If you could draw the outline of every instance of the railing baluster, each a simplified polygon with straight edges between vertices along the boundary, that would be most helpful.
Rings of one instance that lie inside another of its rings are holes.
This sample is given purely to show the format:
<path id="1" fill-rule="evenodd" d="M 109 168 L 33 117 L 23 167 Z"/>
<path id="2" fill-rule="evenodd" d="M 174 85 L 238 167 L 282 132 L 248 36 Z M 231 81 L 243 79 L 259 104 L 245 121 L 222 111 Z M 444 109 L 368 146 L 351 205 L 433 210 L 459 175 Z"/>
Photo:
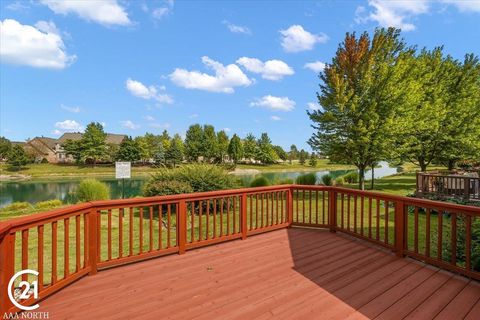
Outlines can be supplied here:
<path id="1" fill-rule="evenodd" d="M 241 225 L 242 238 L 244 241 L 247 237 L 247 233 L 248 229 L 247 224 L 247 194 L 242 192 L 241 199 L 240 209 Z"/>
<path id="2" fill-rule="evenodd" d="M 369 230 L 368 235 L 369 238 L 372 238 L 372 198 L 370 197 L 368 197 L 369 207 L 369 211 L 368 226 Z"/>
<path id="3" fill-rule="evenodd" d="M 150 252 L 153 251 L 153 206 L 149 206 L 149 223 L 150 221 L 149 228 L 149 250 Z"/>
<path id="4" fill-rule="evenodd" d="M 199 210 L 198 221 L 199 221 L 198 226 L 199 224 L 198 241 L 204 240 L 202 238 L 202 223 L 203 205 L 203 200 L 199 200 L 201 201 L 198 201 L 199 206 Z"/>
<path id="5" fill-rule="evenodd" d="M 67 278 L 69 274 L 69 218 L 65 218 L 67 219 L 64 219 L 64 278 Z"/>
<path id="6" fill-rule="evenodd" d="M 358 206 L 357 201 L 357 195 L 355 195 L 354 198 L 354 232 L 357 233 L 357 204 Z"/>
<path id="7" fill-rule="evenodd" d="M 442 210 L 438 210 L 437 215 L 438 224 L 437 227 L 438 227 L 437 234 L 438 232 L 437 241 L 437 258 L 438 260 L 442 260 L 442 251 L 443 231 L 443 223 Z"/>
<path id="8" fill-rule="evenodd" d="M 234 234 L 237 233 L 236 226 L 236 196 L 234 196 L 232 200 L 233 202 L 233 214 L 232 212 L 233 218 L 232 216 L 233 224 L 233 232 Z"/>
<path id="9" fill-rule="evenodd" d="M 75 249 L 76 249 L 75 253 L 76 259 L 76 263 L 75 272 L 78 272 L 80 269 L 80 246 L 81 248 L 80 239 L 80 215 L 76 215 L 75 218 L 75 228 L 76 226 L 75 235 Z"/>
<path id="10" fill-rule="evenodd" d="M 55 221 L 51 223 L 52 235 L 52 266 L 51 283 L 52 285 L 56 283 L 57 281 L 57 222 Z"/>
<path id="11" fill-rule="evenodd" d="M 28 251 L 29 235 L 29 231 L 30 230 L 26 229 L 22 231 L 22 258 L 21 265 L 23 270 L 28 269 Z M 24 281 L 28 281 L 28 274 L 23 274 L 22 276 L 22 280 Z"/>
<path id="12" fill-rule="evenodd" d="M 428 257 L 430 257 L 430 217 L 431 211 L 430 213 L 430 208 L 427 208 L 426 215 L 426 238 L 425 251 L 425 255 Z"/>
<path id="13" fill-rule="evenodd" d="M 471 238 L 472 216 L 468 215 L 466 215 L 466 243 L 465 250 L 466 270 L 471 270 Z"/>
<path id="14" fill-rule="evenodd" d="M 227 197 L 226 204 L 227 208 L 226 209 L 226 221 L 227 219 L 226 226 L 226 235 L 230 235 L 230 197 Z"/>
<path id="15" fill-rule="evenodd" d="M 168 204 L 167 207 L 167 248 L 170 248 L 171 246 L 171 208 L 171 204 Z M 185 209 L 186 211 L 186 207 L 185 205 Z M 193 243 L 193 239 L 192 237 L 192 241 Z M 177 213 L 178 215 L 178 212 Z M 178 217 L 177 218 L 178 220 Z"/>
<path id="16" fill-rule="evenodd" d="M 385 216 L 384 214 L 385 219 L 385 223 L 384 240 L 385 244 L 388 244 L 389 242 L 388 234 L 389 220 L 389 202 L 385 200 L 384 202 L 385 210 Z"/>
<path id="17" fill-rule="evenodd" d="M 217 236 L 216 215 L 217 217 L 217 202 L 216 197 L 213 201 L 213 211 L 214 209 L 213 216 L 213 238 L 216 238 Z"/>
<path id="18" fill-rule="evenodd" d="M 134 226 L 133 211 L 133 207 L 130 207 L 129 210 L 129 256 L 132 256 L 133 254 L 133 230 Z"/>
<path id="19" fill-rule="evenodd" d="M 419 217 L 418 208 L 416 205 L 414 208 L 414 249 L 415 253 L 418 253 L 419 231 Z"/>
<path id="20" fill-rule="evenodd" d="M 361 196 L 360 201 L 361 210 L 360 215 L 360 231 L 361 235 L 364 235 L 364 198 L 365 197 Z"/>
<path id="21" fill-rule="evenodd" d="M 209 222 L 210 210 L 210 200 L 206 200 L 206 239 L 209 240 L 210 238 Z"/>
<path id="22" fill-rule="evenodd" d="M 158 239 L 159 245 L 159 249 L 160 251 L 163 247 L 163 234 L 162 236 L 163 230 L 163 205 L 161 204 L 159 205 L 158 206 L 158 215 L 159 233 Z"/>
<path id="23" fill-rule="evenodd" d="M 111 260 L 112 258 L 112 214 L 111 209 L 108 209 L 108 221 L 107 238 L 108 256 L 108 260 Z"/>
<path id="24" fill-rule="evenodd" d="M 457 236 L 457 216 L 454 212 L 450 215 L 451 223 L 451 263 L 456 266 L 456 262 Z"/>
<path id="25" fill-rule="evenodd" d="M 376 240 L 379 241 L 380 239 L 380 200 L 378 197 L 376 200 Z"/>
<path id="26" fill-rule="evenodd" d="M 38 257 L 37 263 L 38 261 L 38 269 L 37 271 L 39 272 L 38 279 L 39 291 L 42 291 L 44 284 L 44 225 L 40 225 L 37 227 L 38 239 L 38 249 L 37 253 Z"/>
<path id="27" fill-rule="evenodd" d="M 143 207 L 139 207 L 139 252 L 140 254 L 143 253 Z"/>
<path id="28" fill-rule="evenodd" d="M 118 224 L 119 232 L 118 230 L 119 238 L 119 243 L 118 247 L 119 255 L 118 253 L 119 258 L 122 258 L 123 256 L 123 224 L 124 208 L 120 208 L 119 211 Z"/>

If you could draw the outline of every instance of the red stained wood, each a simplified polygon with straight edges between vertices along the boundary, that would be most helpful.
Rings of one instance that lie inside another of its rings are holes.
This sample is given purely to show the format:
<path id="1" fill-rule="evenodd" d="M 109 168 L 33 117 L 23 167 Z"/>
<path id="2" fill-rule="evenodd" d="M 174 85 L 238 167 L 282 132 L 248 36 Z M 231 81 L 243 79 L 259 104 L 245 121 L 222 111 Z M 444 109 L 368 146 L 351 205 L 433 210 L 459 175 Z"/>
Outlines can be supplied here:
<path id="1" fill-rule="evenodd" d="M 244 241 L 232 241 L 195 250 L 183 255 L 172 255 L 100 272 L 97 276 L 83 278 L 63 290 L 61 294 L 54 295 L 41 302 L 39 311 L 47 311 L 56 319 L 114 318 L 119 319 L 141 318 L 146 319 L 170 318 L 175 319 L 328 319 L 361 318 L 398 319 L 406 316 L 415 319 L 432 319 L 436 315 L 450 319 L 459 319 L 473 312 L 480 297 L 480 290 L 477 282 L 464 279 L 409 259 L 402 259 L 359 240 L 326 231 L 293 228 L 280 230 L 248 238 Z"/>

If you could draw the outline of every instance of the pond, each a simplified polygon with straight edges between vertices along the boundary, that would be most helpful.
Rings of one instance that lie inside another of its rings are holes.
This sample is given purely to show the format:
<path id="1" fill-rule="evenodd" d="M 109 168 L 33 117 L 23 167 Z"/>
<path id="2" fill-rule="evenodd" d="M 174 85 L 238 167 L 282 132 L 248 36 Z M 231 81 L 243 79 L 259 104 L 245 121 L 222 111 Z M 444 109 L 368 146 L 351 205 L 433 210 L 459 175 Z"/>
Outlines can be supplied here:
<path id="1" fill-rule="evenodd" d="M 0 208 L 10 203 L 19 201 L 33 203 L 46 200 L 59 199 L 66 203 L 70 203 L 75 202 L 73 194 L 81 179 L 63 179 L 61 180 L 38 180 L 15 182 L 0 182 Z M 289 179 L 294 179 L 305 172 L 298 171 L 290 171 L 280 172 L 276 172 L 265 172 L 258 174 L 249 174 L 237 175 L 244 186 L 248 186 L 251 181 L 259 176 L 263 176 L 273 183 L 280 180 Z M 125 198 L 140 196 L 142 192 L 142 188 L 148 178 L 146 177 L 139 177 L 125 180 Z M 122 181 L 111 178 L 98 178 L 109 185 L 112 199 L 122 198 Z M 397 173 L 397 169 L 388 167 L 387 163 L 381 163 L 381 167 L 375 169 L 375 178 L 379 178 Z M 336 171 L 313 171 L 319 180 L 322 176 L 329 173 L 335 178 L 350 171 L 345 170 L 338 170 Z M 369 170 L 365 175 L 368 179 L 371 174 Z"/>

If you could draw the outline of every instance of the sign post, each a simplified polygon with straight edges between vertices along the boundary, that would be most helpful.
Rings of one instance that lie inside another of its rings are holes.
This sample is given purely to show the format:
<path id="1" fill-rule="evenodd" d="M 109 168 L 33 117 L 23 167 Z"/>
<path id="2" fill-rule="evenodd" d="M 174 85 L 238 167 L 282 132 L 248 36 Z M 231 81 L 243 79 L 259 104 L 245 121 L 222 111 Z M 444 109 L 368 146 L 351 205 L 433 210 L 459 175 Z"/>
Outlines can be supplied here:
<path id="1" fill-rule="evenodd" d="M 122 200 L 124 197 L 124 193 L 125 179 L 130 179 L 131 177 L 131 162 L 116 162 L 115 165 L 115 173 L 116 179 L 122 179 Z"/>

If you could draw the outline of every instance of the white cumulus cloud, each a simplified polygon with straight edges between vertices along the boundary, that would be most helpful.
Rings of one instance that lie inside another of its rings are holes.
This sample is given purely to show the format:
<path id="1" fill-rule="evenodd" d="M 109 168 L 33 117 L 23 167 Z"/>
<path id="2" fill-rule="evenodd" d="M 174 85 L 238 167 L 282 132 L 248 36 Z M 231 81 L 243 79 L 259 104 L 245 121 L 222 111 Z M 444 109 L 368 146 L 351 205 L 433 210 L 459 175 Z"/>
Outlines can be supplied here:
<path id="1" fill-rule="evenodd" d="M 250 106 L 254 106 L 263 107 L 273 110 L 282 111 L 289 111 L 293 110 L 296 103 L 292 100 L 287 97 L 278 97 L 270 95 L 266 95 L 261 98 L 258 98 L 254 101 L 250 103 Z"/>
<path id="2" fill-rule="evenodd" d="M 317 72 L 322 72 L 325 68 L 325 63 L 324 63 L 320 61 L 315 61 L 313 62 L 305 63 L 304 68 L 307 68 L 313 71 L 319 73 Z"/>
<path id="3" fill-rule="evenodd" d="M 140 82 L 132 79 L 128 78 L 125 83 L 127 90 L 134 96 L 148 100 L 153 99 L 161 103 L 171 104 L 174 102 L 172 97 L 170 95 L 166 94 L 159 93 L 156 87 L 151 85 L 147 87 L 147 86 Z"/>
<path id="4" fill-rule="evenodd" d="M 84 20 L 91 21 L 107 26 L 116 25 L 129 25 L 131 22 L 125 9 L 115 0 L 90 0 L 86 1 L 76 0 L 40 0 L 41 3 L 49 7 L 54 13 L 66 15 L 72 13 L 77 15 Z"/>
<path id="5" fill-rule="evenodd" d="M 262 78 L 269 80 L 281 80 L 284 76 L 293 75 L 295 71 L 289 65 L 284 62 L 280 60 L 269 60 L 263 63 L 260 59 L 245 57 L 241 57 L 235 62 L 244 67 L 249 71 L 255 73 L 261 74 Z"/>
<path id="6" fill-rule="evenodd" d="M 317 43 L 325 43 L 329 39 L 327 35 L 323 33 L 319 34 L 313 34 L 307 31 L 300 25 L 291 25 L 288 29 L 280 30 L 282 36 L 282 40 L 281 44 L 286 52 L 298 52 L 303 51 L 312 50 Z"/>
<path id="7" fill-rule="evenodd" d="M 453 5 L 460 11 L 463 12 L 480 12 L 480 1 L 478 0 L 441 0 L 441 2 Z"/>
<path id="8" fill-rule="evenodd" d="M 355 21 L 358 23 L 364 23 L 369 21 L 373 21 L 377 23 L 382 27 L 394 27 L 402 29 L 404 31 L 411 31 L 416 29 L 416 26 L 410 21 L 412 17 L 422 14 L 427 13 L 429 9 L 429 0 L 415 0 L 417 1 L 401 0 L 386 1 L 384 0 L 369 0 L 368 5 L 374 9 L 371 12 L 362 6 L 357 8 Z"/>
<path id="9" fill-rule="evenodd" d="M 0 57 L 3 63 L 7 63 L 42 68 L 63 69 L 76 60 L 76 55 L 67 55 L 64 43 L 55 25 L 51 22 L 39 21 L 36 26 L 24 25 L 13 19 L 6 19 L 0 22 Z"/>
<path id="10" fill-rule="evenodd" d="M 58 131 L 70 132 L 75 131 L 75 132 L 80 131 L 80 132 L 84 130 L 84 127 L 80 124 L 74 120 L 63 120 L 65 121 L 57 122 L 56 122 L 54 126 L 57 130 Z"/>
<path id="11" fill-rule="evenodd" d="M 126 121 L 122 121 L 119 123 L 123 126 L 122 127 L 132 130 L 138 129 L 140 126 L 136 124 L 130 120 L 124 120 Z"/>
<path id="12" fill-rule="evenodd" d="M 198 72 L 200 71 L 190 71 L 179 68 L 175 69 L 174 72 L 169 75 L 171 81 L 178 86 L 189 89 L 195 89 L 208 91 L 212 92 L 233 93 L 235 87 L 243 86 L 245 87 L 250 85 L 254 82 L 246 76 L 238 66 L 234 64 L 224 65 L 203 55 L 202 60 L 203 64 L 214 71 L 214 75 Z"/>

